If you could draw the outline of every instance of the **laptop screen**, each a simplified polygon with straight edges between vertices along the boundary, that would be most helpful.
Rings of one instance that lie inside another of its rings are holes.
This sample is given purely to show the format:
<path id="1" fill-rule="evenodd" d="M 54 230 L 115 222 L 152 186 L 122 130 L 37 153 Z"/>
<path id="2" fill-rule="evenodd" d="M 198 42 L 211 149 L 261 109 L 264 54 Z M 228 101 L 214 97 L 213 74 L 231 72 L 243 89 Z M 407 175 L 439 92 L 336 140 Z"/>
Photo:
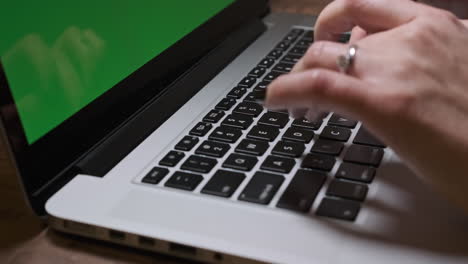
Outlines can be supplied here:
<path id="1" fill-rule="evenodd" d="M 248 31 L 244 38 L 251 41 L 263 31 L 264 27 L 250 27 L 268 12 L 268 0 L 175 0 L 169 1 L 147 0 L 101 0 L 97 1 L 20 0 L 4 2 L 0 10 L 0 136 L 4 136 L 27 195 L 34 210 L 40 214 L 44 213 L 44 201 L 66 182 L 84 170 L 80 163 L 101 147 L 115 156 L 101 164 L 102 172 L 94 176 L 101 176 L 168 119 L 233 59 L 244 46 L 232 38 L 241 32 Z M 141 116 L 143 112 L 147 114 L 151 108 L 151 120 L 143 122 Z M 114 145 L 116 137 L 125 139 Z"/>
<path id="2" fill-rule="evenodd" d="M 28 144 L 33 143 L 135 71 L 232 3 L 235 0 L 169 1 L 135 1 L 93 0 L 70 1 L 46 0 L 38 1 L 9 1 L 3 4 L 0 10 L 0 57 Z"/>

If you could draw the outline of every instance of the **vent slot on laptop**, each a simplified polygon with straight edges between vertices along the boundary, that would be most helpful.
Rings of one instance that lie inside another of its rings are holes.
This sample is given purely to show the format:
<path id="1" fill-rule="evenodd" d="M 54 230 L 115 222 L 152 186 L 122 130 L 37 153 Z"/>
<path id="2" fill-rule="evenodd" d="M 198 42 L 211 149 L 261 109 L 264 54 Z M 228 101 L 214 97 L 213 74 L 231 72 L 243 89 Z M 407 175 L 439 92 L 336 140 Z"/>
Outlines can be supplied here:
<path id="1" fill-rule="evenodd" d="M 109 237 L 111 240 L 118 241 L 124 241 L 126 237 L 125 233 L 123 232 L 118 231 L 114 230 L 109 230 Z"/>
<path id="2" fill-rule="evenodd" d="M 221 253 L 219 253 L 215 252 L 213 256 L 214 260 L 219 261 L 223 261 L 224 257 Z"/>
<path id="3" fill-rule="evenodd" d="M 138 242 L 140 246 L 149 247 L 154 247 L 156 243 L 157 242 L 153 239 L 148 237 L 141 236 L 138 236 Z"/>
<path id="4" fill-rule="evenodd" d="M 71 232 L 80 234 L 93 235 L 96 233 L 96 228 L 93 226 L 86 224 L 76 222 L 72 221 L 63 221 L 63 227 Z"/>
<path id="5" fill-rule="evenodd" d="M 174 253 L 192 256 L 195 256 L 197 252 L 197 249 L 194 247 L 189 246 L 176 243 L 169 243 L 169 250 Z"/>

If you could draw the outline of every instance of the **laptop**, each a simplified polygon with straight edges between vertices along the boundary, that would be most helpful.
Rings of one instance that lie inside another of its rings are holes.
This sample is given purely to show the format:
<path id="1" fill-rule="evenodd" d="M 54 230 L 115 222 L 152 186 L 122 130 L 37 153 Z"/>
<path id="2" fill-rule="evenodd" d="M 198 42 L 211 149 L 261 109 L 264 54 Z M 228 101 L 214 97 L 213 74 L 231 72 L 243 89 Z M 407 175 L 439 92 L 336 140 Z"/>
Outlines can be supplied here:
<path id="1" fill-rule="evenodd" d="M 3 134 L 31 208 L 54 229 L 62 232 L 208 263 L 468 263 L 468 219 L 414 175 L 387 146 L 369 133 L 361 122 L 330 112 L 320 120 L 293 119 L 284 111 L 268 111 L 258 102 L 270 82 L 289 71 L 313 42 L 314 16 L 270 13 L 268 2 L 263 0 L 139 1 L 91 1 L 65 2 L 48 0 L 43 1 L 11 2 L 1 8 L 0 77 L 0 108 Z"/>

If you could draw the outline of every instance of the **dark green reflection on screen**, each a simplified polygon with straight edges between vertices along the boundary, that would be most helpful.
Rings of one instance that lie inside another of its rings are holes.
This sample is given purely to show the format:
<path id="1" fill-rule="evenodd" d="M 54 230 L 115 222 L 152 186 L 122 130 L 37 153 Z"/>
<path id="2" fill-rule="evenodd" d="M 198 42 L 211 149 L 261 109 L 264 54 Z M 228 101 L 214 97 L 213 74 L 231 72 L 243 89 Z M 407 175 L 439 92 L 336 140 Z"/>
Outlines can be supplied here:
<path id="1" fill-rule="evenodd" d="M 0 55 L 27 138 L 30 144 L 38 139 L 112 87 L 120 81 L 230 4 L 234 0 L 187 0 L 173 1 L 139 0 L 130 1 L 104 0 L 59 1 L 55 0 L 33 1 L 18 1 L 5 2 L 0 9 Z"/>

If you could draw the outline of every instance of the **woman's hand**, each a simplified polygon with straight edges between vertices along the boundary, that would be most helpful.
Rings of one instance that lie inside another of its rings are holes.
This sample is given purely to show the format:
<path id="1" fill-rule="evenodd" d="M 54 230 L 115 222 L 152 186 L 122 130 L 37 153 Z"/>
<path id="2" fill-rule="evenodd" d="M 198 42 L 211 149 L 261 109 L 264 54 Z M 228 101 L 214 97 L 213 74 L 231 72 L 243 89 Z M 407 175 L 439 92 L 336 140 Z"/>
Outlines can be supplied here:
<path id="1" fill-rule="evenodd" d="M 392 148 L 417 173 L 468 212 L 468 125 L 468 28 L 449 12 L 406 0 L 335 0 L 321 14 L 316 25 L 316 41 L 291 74 L 280 77 L 268 87 L 266 102 L 268 108 L 280 108 L 329 109 L 363 121 L 368 129 Z M 358 47 L 357 55 L 347 75 L 339 72 L 336 63 L 337 56 L 347 53 L 348 45 L 332 42 L 338 39 L 339 33 L 351 30 L 355 25 L 360 36 L 352 40 Z"/>

